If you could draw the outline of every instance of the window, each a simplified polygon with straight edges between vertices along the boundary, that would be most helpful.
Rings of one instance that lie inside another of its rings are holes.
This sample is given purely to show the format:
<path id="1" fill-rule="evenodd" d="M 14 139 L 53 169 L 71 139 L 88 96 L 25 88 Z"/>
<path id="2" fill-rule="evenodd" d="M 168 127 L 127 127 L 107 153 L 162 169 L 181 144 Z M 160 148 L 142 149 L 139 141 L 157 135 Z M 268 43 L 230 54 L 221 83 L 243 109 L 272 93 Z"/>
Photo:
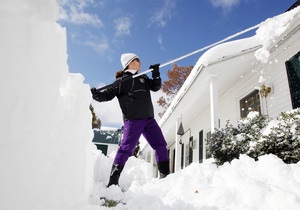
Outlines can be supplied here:
<path id="1" fill-rule="evenodd" d="M 240 110 L 241 118 L 243 118 L 247 117 L 248 113 L 252 111 L 259 111 L 257 112 L 261 113 L 260 99 L 259 95 L 259 91 L 257 90 L 254 91 L 242 99 L 240 101 Z"/>
<path id="2" fill-rule="evenodd" d="M 172 171 L 170 172 L 174 173 L 175 171 L 175 163 L 176 153 L 175 149 L 173 149 L 173 153 L 172 164 Z"/>
<path id="3" fill-rule="evenodd" d="M 182 142 L 181 147 L 181 169 L 185 168 L 184 167 L 184 145 Z"/>
<path id="4" fill-rule="evenodd" d="M 207 146 L 206 148 L 206 159 L 212 158 L 212 154 L 208 148 Z M 209 142 L 211 139 L 211 131 L 210 131 L 206 133 L 206 142 Z"/>
<path id="5" fill-rule="evenodd" d="M 203 131 L 202 129 L 199 133 L 199 163 L 202 163 L 203 161 Z"/>
<path id="6" fill-rule="evenodd" d="M 190 158 L 189 149 L 189 144 L 186 144 L 185 147 L 186 147 L 185 152 L 186 150 L 185 159 L 185 166 L 186 168 L 189 164 L 189 156 Z"/>
<path id="7" fill-rule="evenodd" d="M 189 139 L 189 163 L 190 165 L 193 161 L 193 142 L 194 144 L 193 140 L 193 136 L 192 135 Z"/>
<path id="8" fill-rule="evenodd" d="M 290 60 L 286 62 L 286 66 L 288 79 L 289 84 L 290 92 L 292 103 L 292 107 L 293 109 L 298 108 L 300 107 L 300 52 L 299 52 L 294 56 L 290 59 Z"/>
<path id="9" fill-rule="evenodd" d="M 108 149 L 108 145 L 96 144 L 97 149 L 101 151 L 102 151 L 102 152 L 106 157 Z"/>

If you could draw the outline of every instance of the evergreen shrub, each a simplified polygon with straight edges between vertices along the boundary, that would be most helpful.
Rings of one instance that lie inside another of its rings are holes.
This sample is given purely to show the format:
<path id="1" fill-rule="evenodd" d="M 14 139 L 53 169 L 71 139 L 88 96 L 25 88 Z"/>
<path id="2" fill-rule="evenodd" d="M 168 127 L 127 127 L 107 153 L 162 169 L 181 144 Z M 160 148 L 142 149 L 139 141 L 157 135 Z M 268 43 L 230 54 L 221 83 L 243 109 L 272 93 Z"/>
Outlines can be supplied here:
<path id="1" fill-rule="evenodd" d="M 250 112 L 246 118 L 239 120 L 236 126 L 233 126 L 228 120 L 224 129 L 218 129 L 212 134 L 211 139 L 207 141 L 207 146 L 209 151 L 213 156 L 217 165 L 221 165 L 226 162 L 230 162 L 234 159 L 238 159 L 240 154 L 246 154 L 258 161 L 258 157 L 267 154 L 273 154 L 279 157 L 286 163 L 297 163 L 300 159 L 300 109 L 296 109 L 289 112 L 282 112 L 279 117 L 273 120 L 267 116 L 261 115 L 257 112 Z"/>

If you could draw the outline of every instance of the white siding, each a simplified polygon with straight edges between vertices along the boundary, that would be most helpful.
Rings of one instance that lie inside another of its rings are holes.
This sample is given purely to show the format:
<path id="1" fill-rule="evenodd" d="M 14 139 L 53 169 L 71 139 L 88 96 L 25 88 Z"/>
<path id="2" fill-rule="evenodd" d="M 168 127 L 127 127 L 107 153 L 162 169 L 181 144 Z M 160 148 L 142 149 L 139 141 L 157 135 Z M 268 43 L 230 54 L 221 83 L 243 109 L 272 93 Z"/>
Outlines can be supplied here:
<path id="1" fill-rule="evenodd" d="M 222 60 L 222 57 L 216 62 L 202 68 L 200 74 L 195 78 L 194 82 L 181 99 L 173 110 L 171 114 L 163 124 L 162 129 L 168 143 L 170 152 L 171 168 L 172 170 L 174 157 L 173 150 L 175 149 L 176 125 L 175 121 L 181 117 L 185 133 L 181 139 L 184 144 L 184 163 L 186 163 L 186 155 L 188 151 L 189 137 L 192 136 L 196 142 L 196 146 L 193 150 L 193 162 L 199 162 L 199 132 L 203 129 L 203 155 L 205 160 L 206 133 L 210 132 L 211 124 L 209 97 L 209 84 L 210 76 L 217 76 L 219 90 L 218 108 L 220 123 L 220 127 L 224 128 L 228 119 L 231 124 L 236 124 L 240 117 L 240 100 L 255 90 L 260 88 L 259 78 L 262 74 L 266 80 L 265 85 L 270 86 L 272 89 L 270 94 L 266 98 L 260 98 L 262 114 L 267 114 L 272 118 L 277 117 L 281 112 L 291 110 L 292 107 L 288 82 L 285 63 L 288 60 L 300 51 L 300 34 L 296 22 L 294 28 L 279 39 L 279 43 L 270 50 L 271 54 L 268 63 L 262 63 L 255 59 L 254 52 L 257 48 L 248 50 L 238 55 L 233 55 Z M 179 146 L 179 151 L 175 151 L 181 156 L 181 146 Z"/>
<path id="2" fill-rule="evenodd" d="M 253 64 L 249 67 L 249 71 L 241 77 L 226 90 L 219 90 L 220 95 L 219 98 L 219 109 L 220 127 L 223 129 L 228 119 L 231 123 L 235 125 L 240 118 L 240 106 L 239 101 L 256 89 L 260 87 L 259 79 L 262 74 L 266 79 L 265 84 L 273 89 L 266 99 L 261 97 L 262 114 L 269 114 L 269 116 L 273 118 L 278 116 L 280 112 L 291 110 L 292 108 L 287 77 L 285 63 L 291 57 L 297 53 L 300 48 L 299 43 L 297 47 L 294 43 L 289 46 L 284 45 L 284 51 L 280 48 L 275 49 L 269 62 L 266 64 L 258 63 L 253 56 Z M 193 151 L 193 162 L 199 162 L 199 131 L 203 130 L 204 141 L 206 138 L 206 133 L 210 131 L 210 107 L 208 107 L 199 114 L 188 124 L 184 124 L 184 130 L 191 129 L 191 134 L 197 141 L 196 147 Z M 189 141 L 189 135 L 186 133 L 182 138 L 183 143 L 186 145 Z M 188 151 L 185 146 L 184 159 Z M 207 97 L 201 100 L 209 100 Z M 222 70 L 226 73 L 226 68 Z M 204 150 L 204 158 L 205 156 L 205 149 Z M 220 62 L 220 69 L 222 65 Z M 205 147 L 205 141 L 203 146 Z"/>

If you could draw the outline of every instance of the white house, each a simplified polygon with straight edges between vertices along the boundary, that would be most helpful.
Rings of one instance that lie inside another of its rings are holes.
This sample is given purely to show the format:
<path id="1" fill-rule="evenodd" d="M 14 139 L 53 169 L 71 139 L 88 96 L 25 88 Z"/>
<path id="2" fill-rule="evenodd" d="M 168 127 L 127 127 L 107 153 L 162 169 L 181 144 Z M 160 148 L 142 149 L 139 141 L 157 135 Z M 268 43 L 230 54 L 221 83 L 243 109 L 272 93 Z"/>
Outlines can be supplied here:
<path id="1" fill-rule="evenodd" d="M 109 156 L 112 152 L 117 150 L 119 146 L 120 139 L 122 138 L 122 129 L 112 128 L 110 128 L 106 127 L 106 128 L 99 130 L 101 129 L 93 129 L 94 135 L 92 142 L 96 145 L 97 149 L 101 151 L 104 155 L 108 155 Z"/>
<path id="2" fill-rule="evenodd" d="M 206 151 L 206 141 L 215 128 L 223 128 L 228 120 L 234 124 L 241 118 L 246 116 L 250 111 L 258 111 L 262 114 L 277 117 L 281 112 L 291 110 L 300 106 L 300 7 L 273 18 L 268 19 L 260 24 L 253 37 L 227 42 L 214 47 L 207 51 L 201 56 L 177 95 L 159 123 L 168 144 L 171 172 L 177 171 L 193 162 L 201 163 L 211 156 Z M 153 150 L 147 144 L 141 153 L 143 158 L 155 164 Z M 181 131 L 181 136 L 177 135 L 178 131 Z"/>

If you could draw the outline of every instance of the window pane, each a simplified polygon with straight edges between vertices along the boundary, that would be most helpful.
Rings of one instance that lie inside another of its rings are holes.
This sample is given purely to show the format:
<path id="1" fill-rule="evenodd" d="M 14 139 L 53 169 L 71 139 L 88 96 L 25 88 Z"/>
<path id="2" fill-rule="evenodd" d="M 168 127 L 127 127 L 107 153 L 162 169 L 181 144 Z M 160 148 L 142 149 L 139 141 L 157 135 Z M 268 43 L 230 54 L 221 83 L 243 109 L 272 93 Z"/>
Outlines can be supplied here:
<path id="1" fill-rule="evenodd" d="M 297 54 L 288 61 L 286 63 L 287 73 L 289 85 L 292 104 L 293 109 L 298 108 L 300 107 L 300 63 L 300 52 L 297 53 Z"/>
<path id="2" fill-rule="evenodd" d="M 260 105 L 260 101 L 259 92 L 260 91 L 256 90 L 254 91 L 242 99 L 240 101 L 240 113 L 242 118 L 243 118 L 247 117 L 248 113 L 252 111 L 259 111 L 257 112 L 261 113 Z"/>

